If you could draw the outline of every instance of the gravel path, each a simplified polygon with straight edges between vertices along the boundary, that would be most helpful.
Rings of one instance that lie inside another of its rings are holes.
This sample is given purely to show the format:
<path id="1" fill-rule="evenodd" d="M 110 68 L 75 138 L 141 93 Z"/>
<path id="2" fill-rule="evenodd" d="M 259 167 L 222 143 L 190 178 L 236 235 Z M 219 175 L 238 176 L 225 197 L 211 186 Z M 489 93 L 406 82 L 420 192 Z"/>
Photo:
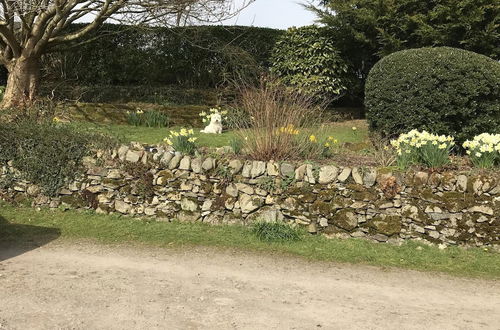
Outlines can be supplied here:
<path id="1" fill-rule="evenodd" d="M 385 270 L 373 267 L 310 262 L 295 258 L 228 251 L 204 248 L 166 249 L 93 245 L 89 243 L 72 243 L 57 241 L 36 249 L 0 248 L 0 302 L 0 329 L 319 329 L 500 329 L 500 282 L 465 279 L 400 270 Z"/>

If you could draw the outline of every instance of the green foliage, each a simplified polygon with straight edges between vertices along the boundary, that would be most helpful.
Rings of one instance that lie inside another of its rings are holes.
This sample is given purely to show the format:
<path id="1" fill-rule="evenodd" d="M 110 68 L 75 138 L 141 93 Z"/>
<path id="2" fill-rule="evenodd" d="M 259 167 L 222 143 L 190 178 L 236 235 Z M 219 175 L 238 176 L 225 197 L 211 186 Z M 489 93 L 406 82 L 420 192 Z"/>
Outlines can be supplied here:
<path id="1" fill-rule="evenodd" d="M 311 8 L 318 14 L 320 21 L 330 28 L 330 34 L 333 39 L 337 48 L 356 71 L 359 77 L 364 80 L 375 63 L 384 56 L 400 50 L 423 47 L 446 46 L 460 48 L 476 52 L 500 60 L 500 28 L 500 6 L 498 0 L 339 0 L 322 1 L 326 7 Z"/>
<path id="2" fill-rule="evenodd" d="M 425 130 L 441 135 L 451 135 L 460 143 L 483 132 L 500 133 L 500 63 L 485 56 L 454 48 L 441 47 L 439 48 L 426 48 L 402 51 L 386 57 L 376 64 L 370 73 L 366 85 L 366 99 L 367 117 L 371 129 L 385 136 L 394 137 L 414 129 Z"/>
<path id="3" fill-rule="evenodd" d="M 241 154 L 242 149 L 244 144 L 241 138 L 237 137 L 238 136 L 234 136 L 229 139 L 229 145 L 232 149 L 234 153 L 238 155 Z"/>
<path id="4" fill-rule="evenodd" d="M 43 59 L 43 66 L 46 74 L 52 81 L 63 80 L 75 85 L 176 85 L 204 87 L 214 87 L 229 80 L 243 78 L 254 79 L 262 68 L 269 67 L 269 58 L 277 38 L 284 32 L 279 30 L 253 27 L 201 26 L 168 28 L 158 27 L 145 29 L 140 27 L 106 24 L 89 36 L 90 42 L 82 44 L 77 42 L 71 47 L 76 47 L 78 51 L 73 48 L 63 48 Z M 77 30 L 82 26 L 74 23 L 67 30 Z"/>
<path id="5" fill-rule="evenodd" d="M 258 180 L 257 185 L 258 188 L 265 190 L 269 192 L 274 191 L 274 190 L 276 187 L 276 182 L 274 177 L 268 176 L 264 176 Z"/>
<path id="6" fill-rule="evenodd" d="M 327 29 L 313 25 L 299 28 L 291 28 L 279 39 L 273 52 L 272 61 L 272 72 L 278 76 L 285 84 L 293 87 L 304 93 L 311 95 L 320 96 L 330 102 L 338 98 L 346 92 L 349 80 L 348 75 L 349 69 L 336 48 L 334 42 L 330 37 Z"/>
<path id="7" fill-rule="evenodd" d="M 193 129 L 182 128 L 178 131 L 170 131 L 170 135 L 164 140 L 167 144 L 173 147 L 175 151 L 185 154 L 189 155 L 193 155 L 197 149 L 196 143 L 197 139 L 194 135 Z"/>
<path id="8" fill-rule="evenodd" d="M 108 137 L 98 133 L 85 131 L 72 126 L 48 122 L 40 123 L 30 120 L 13 123 L 0 123 L 0 165 L 12 160 L 14 168 L 20 173 L 21 178 L 39 186 L 48 195 L 53 196 L 66 183 L 82 172 L 82 161 L 84 157 L 90 155 L 92 151 L 98 148 L 107 148 L 113 146 L 114 141 Z"/>
<path id="9" fill-rule="evenodd" d="M 262 241 L 275 242 L 298 241 L 304 238 L 302 234 L 298 229 L 294 228 L 287 224 L 279 222 L 256 222 L 252 227 L 252 233 L 258 237 Z"/>
<path id="10" fill-rule="evenodd" d="M 132 112 L 127 112 L 127 121 L 129 125 L 138 126 L 153 127 L 160 128 L 164 127 L 168 127 L 169 123 L 169 118 L 167 114 L 163 112 L 155 110 L 148 110 L 144 111 L 139 109 L 138 111 Z"/>

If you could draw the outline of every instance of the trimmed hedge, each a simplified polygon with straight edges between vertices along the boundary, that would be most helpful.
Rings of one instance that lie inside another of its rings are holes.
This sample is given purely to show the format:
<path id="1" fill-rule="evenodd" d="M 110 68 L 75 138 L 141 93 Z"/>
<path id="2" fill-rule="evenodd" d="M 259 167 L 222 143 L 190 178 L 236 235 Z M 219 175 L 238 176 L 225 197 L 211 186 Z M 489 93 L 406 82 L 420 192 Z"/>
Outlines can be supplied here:
<path id="1" fill-rule="evenodd" d="M 438 48 L 424 48 L 407 50 L 394 53 L 380 60 L 371 70 L 367 80 L 365 92 L 366 96 L 365 101 L 367 116 L 371 129 L 389 137 L 394 137 L 414 129 L 424 129 L 434 133 L 454 136 L 460 143 L 483 132 L 500 133 L 500 63 L 483 55 L 455 48 L 440 47 Z"/>
<path id="2" fill-rule="evenodd" d="M 177 85 L 200 87 L 214 87 L 222 82 L 241 77 L 258 77 L 261 69 L 269 67 L 270 56 L 276 42 L 284 31 L 274 29 L 236 26 L 200 26 L 169 28 L 158 27 L 152 28 L 144 28 L 122 25 L 106 24 L 96 32 L 89 36 L 90 41 L 82 44 L 76 43 L 72 47 L 57 50 L 43 59 L 44 71 L 50 81 L 63 81 L 72 85 L 148 85 L 152 86 Z M 70 29 L 76 29 L 80 25 L 72 25 Z"/>

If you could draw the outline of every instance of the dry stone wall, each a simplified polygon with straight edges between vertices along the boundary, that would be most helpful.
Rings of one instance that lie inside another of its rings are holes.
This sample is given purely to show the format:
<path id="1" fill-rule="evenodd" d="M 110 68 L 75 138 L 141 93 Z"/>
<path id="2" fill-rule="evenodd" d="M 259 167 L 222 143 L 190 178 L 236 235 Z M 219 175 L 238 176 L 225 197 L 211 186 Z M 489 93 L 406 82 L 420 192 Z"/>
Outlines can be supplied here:
<path id="1" fill-rule="evenodd" d="M 231 159 L 223 154 L 207 157 L 190 157 L 158 147 L 152 148 L 134 145 L 121 147 L 111 153 L 99 153 L 94 157 L 85 159 L 86 174 L 69 184 L 55 197 L 44 196 L 38 187 L 19 180 L 10 188 L 3 191 L 3 195 L 16 200 L 31 198 L 34 206 L 93 208 L 99 213 L 118 213 L 126 215 L 155 217 L 160 220 L 198 221 L 213 224 L 250 224 L 256 221 L 282 221 L 304 226 L 312 233 L 323 233 L 340 237 L 368 238 L 381 242 L 417 239 L 439 244 L 484 246 L 500 244 L 500 176 L 498 172 L 490 174 L 449 172 L 441 173 L 415 172 L 400 173 L 385 169 L 365 168 L 344 168 L 331 165 L 298 164 Z M 7 167 L 3 167 L 2 176 L 7 172 Z"/>

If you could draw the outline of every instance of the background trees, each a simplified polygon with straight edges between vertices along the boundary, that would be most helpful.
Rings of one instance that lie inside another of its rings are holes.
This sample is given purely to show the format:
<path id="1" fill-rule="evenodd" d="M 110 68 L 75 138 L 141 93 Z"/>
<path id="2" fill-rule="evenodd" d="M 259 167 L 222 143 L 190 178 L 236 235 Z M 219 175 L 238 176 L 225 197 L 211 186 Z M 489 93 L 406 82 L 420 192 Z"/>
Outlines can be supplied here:
<path id="1" fill-rule="evenodd" d="M 36 97 L 40 78 L 40 60 L 42 55 L 62 44 L 74 41 L 83 37 L 94 31 L 109 19 L 131 22 L 135 24 L 145 24 L 158 23 L 169 24 L 173 19 L 174 25 L 182 22 L 220 20 L 229 16 L 236 11 L 232 0 L 78 0 L 0 0 L 0 62 L 9 70 L 9 76 L 1 108 L 21 106 L 32 101 Z M 76 29 L 68 29 L 72 24 L 81 20 L 88 22 Z M 244 6 L 253 0 L 247 0 L 241 5 Z"/>
<path id="2" fill-rule="evenodd" d="M 375 63 L 383 57 L 397 51 L 406 49 L 424 47 L 447 46 L 465 49 L 486 55 L 496 60 L 500 60 L 500 2 L 496 0 L 340 0 L 320 0 L 321 5 L 309 8 L 317 13 L 320 21 L 330 29 L 330 34 L 335 41 L 335 45 L 342 55 L 356 70 L 358 75 L 364 80 Z"/>

